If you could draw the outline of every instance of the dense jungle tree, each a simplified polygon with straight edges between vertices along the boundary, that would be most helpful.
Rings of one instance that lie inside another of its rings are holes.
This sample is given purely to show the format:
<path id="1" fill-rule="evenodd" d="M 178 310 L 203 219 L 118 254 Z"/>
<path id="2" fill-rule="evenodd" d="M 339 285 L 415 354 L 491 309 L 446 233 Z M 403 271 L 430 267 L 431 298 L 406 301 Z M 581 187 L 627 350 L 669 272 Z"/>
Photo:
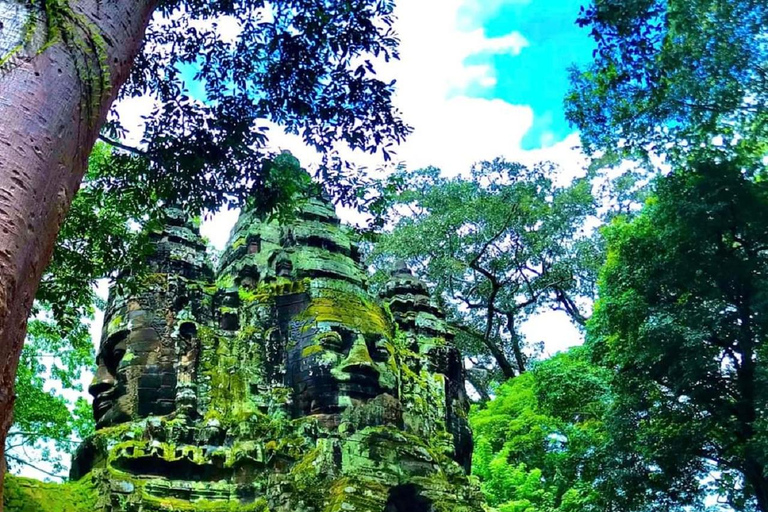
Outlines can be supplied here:
<path id="1" fill-rule="evenodd" d="M 264 151 L 265 134 L 256 119 L 269 119 L 300 135 L 311 146 L 329 151 L 337 141 L 368 152 L 400 140 L 408 131 L 391 104 L 392 84 L 376 78 L 372 60 L 396 57 L 397 40 L 391 29 L 392 1 L 283 0 L 267 4 L 260 0 L 200 2 L 196 1 L 119 1 L 104 3 L 85 0 L 0 3 L 8 29 L 0 53 L 0 225 L 0 441 L 4 441 L 11 419 L 14 380 L 27 322 L 40 279 L 53 251 L 56 236 L 85 172 L 87 158 L 115 98 L 148 94 L 157 104 L 145 128 L 143 148 L 137 151 L 148 163 L 139 185 L 151 187 L 157 200 L 179 201 L 194 209 L 219 207 L 226 199 L 238 203 L 254 193 L 265 192 Z M 204 98 L 189 98 L 183 75 L 189 69 L 204 86 Z M 108 139 L 120 134 L 118 123 L 112 121 Z M 348 183 L 343 176 L 333 181 L 342 187 Z"/>
<path id="2" fill-rule="evenodd" d="M 701 149 L 716 150 L 728 159 L 737 154 L 747 159 L 750 171 L 761 168 L 761 161 L 768 151 L 765 144 L 768 128 L 768 49 L 765 42 L 768 31 L 768 4 L 761 0 L 593 0 L 580 14 L 577 23 L 589 29 L 596 46 L 593 62 L 584 68 L 571 70 L 572 89 L 566 100 L 567 116 L 579 130 L 584 148 L 591 154 L 601 153 L 615 163 L 615 158 L 643 159 L 650 153 L 680 162 Z"/>
<path id="3" fill-rule="evenodd" d="M 494 399 L 482 407 L 474 406 L 470 419 L 475 438 L 473 473 L 478 476 L 489 503 L 501 512 L 551 512 L 611 510 L 610 490 L 604 486 L 610 453 L 603 418 L 610 405 L 608 387 L 609 372 L 591 363 L 583 348 L 577 347 L 546 360 L 534 363 L 530 371 L 499 386 Z"/>
<path id="4" fill-rule="evenodd" d="M 588 330 L 588 343 L 595 359 L 614 371 L 611 386 L 616 401 L 606 422 L 622 464 L 616 474 L 616 485 L 624 490 L 622 510 L 632 510 L 645 500 L 659 504 L 659 508 L 698 504 L 707 493 L 718 493 L 736 510 L 768 510 L 768 436 L 768 370 L 766 366 L 768 321 L 768 182 L 751 179 L 742 167 L 731 162 L 711 162 L 678 169 L 654 182 L 654 193 L 639 216 L 630 221 L 617 218 L 605 232 L 608 244 L 607 262 L 600 277 L 599 296 Z"/>
<path id="5" fill-rule="evenodd" d="M 380 184 L 370 209 L 377 215 L 376 226 L 391 224 L 392 229 L 383 231 L 377 240 L 372 259 L 377 267 L 385 269 L 388 258 L 405 258 L 417 273 L 435 288 L 458 329 L 458 345 L 473 364 L 468 373 L 473 386 L 486 397 L 489 381 L 511 378 L 525 371 L 528 362 L 518 324 L 529 314 L 546 307 L 565 310 L 578 325 L 587 321 L 578 299 L 591 296 L 596 269 L 600 261 L 599 252 L 583 229 L 584 221 L 594 210 L 590 185 L 585 179 L 577 179 L 568 187 L 557 187 L 552 180 L 557 169 L 546 163 L 532 168 L 498 159 L 476 165 L 468 178 L 443 178 L 435 167 L 413 172 L 396 173 Z"/>

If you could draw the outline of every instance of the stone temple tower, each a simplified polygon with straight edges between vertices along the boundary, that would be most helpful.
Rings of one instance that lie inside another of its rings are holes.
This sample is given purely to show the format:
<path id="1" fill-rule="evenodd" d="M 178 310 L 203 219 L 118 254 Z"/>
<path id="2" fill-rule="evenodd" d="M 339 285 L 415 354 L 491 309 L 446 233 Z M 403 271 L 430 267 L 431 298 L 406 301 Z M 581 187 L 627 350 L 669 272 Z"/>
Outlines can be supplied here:
<path id="1" fill-rule="evenodd" d="M 397 267 L 378 298 L 370 294 L 357 249 L 326 198 L 316 197 L 300 203 L 292 219 L 263 221 L 247 210 L 241 216 L 222 255 L 215 278 L 197 230 L 178 212 L 172 212 L 164 229 L 155 235 L 155 253 L 150 262 L 152 273 L 133 291 L 111 292 L 92 391 L 98 431 L 76 451 L 71 482 L 58 485 L 11 482 L 6 511 L 35 510 L 34 503 L 69 503 L 50 511 L 143 512 L 197 511 L 202 512 L 480 512 L 484 508 L 479 490 L 468 477 L 472 445 L 462 363 L 440 310 L 431 303 L 426 287 L 403 266 Z"/>

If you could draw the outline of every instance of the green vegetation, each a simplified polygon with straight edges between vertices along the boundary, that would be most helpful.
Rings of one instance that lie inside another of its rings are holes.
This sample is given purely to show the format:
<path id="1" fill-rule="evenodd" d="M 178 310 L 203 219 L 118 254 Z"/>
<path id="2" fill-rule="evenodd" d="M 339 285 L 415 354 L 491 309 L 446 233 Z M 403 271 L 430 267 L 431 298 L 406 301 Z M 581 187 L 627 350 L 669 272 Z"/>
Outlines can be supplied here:
<path id="1" fill-rule="evenodd" d="M 30 479 L 6 475 L 4 482 L 4 503 L 6 510 L 14 512 L 91 512 L 96 510 L 97 496 L 96 487 L 89 481 L 68 482 L 64 484 L 53 484 Z"/>
<path id="2" fill-rule="evenodd" d="M 320 175 L 327 190 L 351 202 L 361 176 L 350 170 L 335 149 L 337 142 L 370 153 L 381 151 L 388 157 L 389 148 L 411 132 L 392 103 L 394 83 L 378 77 L 379 62 L 398 58 L 398 39 L 392 30 L 394 2 L 280 0 L 266 4 L 260 1 L 202 3 L 182 0 L 161 3 L 144 37 L 144 44 L 117 99 L 146 95 L 155 98 L 156 104 L 143 129 L 141 147 L 128 147 L 117 140 L 125 133 L 117 115 L 109 118 L 102 138 L 144 160 L 146 168 L 121 170 L 120 180 L 147 187 L 158 199 L 178 203 L 196 213 L 249 204 L 266 214 L 291 211 L 288 206 L 310 181 L 293 160 L 268 147 L 269 133 L 264 121 L 276 123 L 325 156 Z"/>
<path id="3" fill-rule="evenodd" d="M 494 399 L 482 407 L 475 406 L 469 416 L 475 437 L 475 448 L 473 458 L 473 473 L 478 476 L 488 501 L 501 512 L 568 511 L 607 510 L 605 494 L 601 494 L 598 482 L 604 477 L 606 433 L 603 418 L 608 408 L 608 371 L 591 364 L 581 347 L 534 365 L 531 371 L 508 381 L 498 388 Z"/>
<path id="4" fill-rule="evenodd" d="M 22 352 L 15 385 L 17 396 L 14 411 L 14 423 L 6 442 L 6 459 L 11 469 L 23 469 L 23 465 L 37 468 L 51 476 L 65 476 L 64 469 L 68 461 L 62 459 L 62 453 L 71 453 L 82 439 L 94 429 L 90 404 L 82 397 L 72 400 L 71 394 L 83 391 L 79 380 L 83 372 L 92 365 L 94 356 L 91 338 L 86 325 L 81 324 L 64 336 L 56 322 L 36 319 L 29 322 L 27 340 Z"/>
<path id="5" fill-rule="evenodd" d="M 590 30 L 597 46 L 594 61 L 582 69 L 572 69 L 572 88 L 566 102 L 567 116 L 578 129 L 587 152 L 617 164 L 620 158 L 643 159 L 651 154 L 667 157 L 669 164 L 684 164 L 689 158 L 709 154 L 728 159 L 739 158 L 751 173 L 765 168 L 762 159 L 767 150 L 768 122 L 768 48 L 765 43 L 768 20 L 768 3 L 752 0 L 593 0 L 582 11 L 577 22 Z"/>
<path id="6" fill-rule="evenodd" d="M 768 409 L 766 345 L 768 333 L 768 183 L 751 181 L 734 164 L 722 163 L 678 170 L 655 182 L 655 194 L 638 217 L 631 221 L 617 219 L 605 232 L 608 242 L 608 257 L 600 280 L 600 295 L 588 333 L 589 346 L 597 362 L 616 371 L 611 382 L 616 404 L 611 413 L 612 434 L 619 452 L 627 457 L 624 485 L 628 487 L 626 508 L 632 508 L 634 499 L 649 492 L 683 504 L 696 501 L 705 490 L 700 481 L 708 475 L 713 481 L 710 485 L 737 510 L 748 509 L 755 499 L 760 510 L 768 508 L 766 464 L 768 457 Z"/>

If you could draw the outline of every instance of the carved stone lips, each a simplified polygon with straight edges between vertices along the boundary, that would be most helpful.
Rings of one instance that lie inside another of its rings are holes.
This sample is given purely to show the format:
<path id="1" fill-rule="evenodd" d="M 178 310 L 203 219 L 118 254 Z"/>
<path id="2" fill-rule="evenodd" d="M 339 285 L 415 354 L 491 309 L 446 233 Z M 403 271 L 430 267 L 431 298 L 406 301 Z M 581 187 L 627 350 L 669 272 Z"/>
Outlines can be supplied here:
<path id="1" fill-rule="evenodd" d="M 98 394 L 94 399 L 93 404 L 93 409 L 96 417 L 99 418 L 108 410 L 113 407 L 115 402 L 116 398 L 115 394 L 116 388 L 111 389 Z"/>
<path id="2" fill-rule="evenodd" d="M 376 391 L 377 395 L 380 389 L 378 372 L 370 368 L 362 366 L 354 368 L 353 370 L 348 372 L 348 378 L 342 380 L 340 382 L 359 387 L 368 388 Z"/>

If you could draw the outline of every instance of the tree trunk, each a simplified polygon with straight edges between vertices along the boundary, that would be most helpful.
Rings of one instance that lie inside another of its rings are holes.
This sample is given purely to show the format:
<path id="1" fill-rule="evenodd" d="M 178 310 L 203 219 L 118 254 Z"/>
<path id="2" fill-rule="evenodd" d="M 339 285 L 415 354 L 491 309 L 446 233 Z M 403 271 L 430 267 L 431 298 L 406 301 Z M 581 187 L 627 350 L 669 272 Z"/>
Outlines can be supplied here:
<path id="1" fill-rule="evenodd" d="M 510 379 L 516 376 L 514 369 L 504 353 L 501 349 L 491 338 L 491 334 L 493 329 L 495 312 L 495 300 L 500 289 L 497 281 L 490 273 L 482 271 L 479 267 L 473 266 L 478 270 L 486 275 L 491 283 L 492 289 L 488 299 L 488 305 L 486 315 L 486 328 L 482 340 L 499 366 L 505 378 Z"/>
<path id="2" fill-rule="evenodd" d="M 764 466 L 751 455 L 747 455 L 744 464 L 744 476 L 747 483 L 752 489 L 755 498 L 757 503 L 757 507 L 760 512 L 768 512 L 768 478 L 766 478 L 764 471 Z"/>
<path id="3" fill-rule="evenodd" d="M 508 379 L 514 378 L 517 374 L 514 367 L 501 349 L 492 339 L 484 338 L 483 342 L 486 346 L 493 357 L 496 361 L 505 378 Z"/>
<path id="4" fill-rule="evenodd" d="M 755 423 L 759 420 L 755 396 L 757 387 L 756 338 L 753 334 L 752 327 L 753 310 L 750 306 L 752 294 L 750 289 L 741 293 L 742 301 L 738 308 L 740 320 L 740 335 L 737 350 L 741 355 L 741 364 L 737 371 L 737 387 L 739 394 L 739 399 L 736 404 L 736 415 L 738 422 L 737 438 L 741 440 L 743 453 L 743 474 L 748 485 L 752 488 L 760 512 L 768 512 L 768 481 L 764 469 L 764 463 L 753 455 L 754 445 L 756 438 Z"/>
<path id="5" fill-rule="evenodd" d="M 507 328 L 509 332 L 513 351 L 518 368 L 518 372 L 521 374 L 526 371 L 526 365 L 520 344 L 520 338 L 516 332 L 514 315 L 511 313 L 506 313 L 507 321 Z"/>
<path id="6" fill-rule="evenodd" d="M 485 403 L 491 400 L 491 397 L 487 390 L 487 384 L 481 381 L 482 380 L 476 377 L 476 373 L 482 370 L 477 370 L 471 367 L 466 373 L 466 377 L 469 382 L 480 397 L 480 402 Z"/>
<path id="7" fill-rule="evenodd" d="M 0 106 L 0 467 L 0 512 L 2 508 L 2 478 L 5 472 L 3 447 L 12 419 L 15 374 L 26 331 L 27 320 L 42 272 L 50 260 L 58 230 L 84 175 L 88 156 L 119 88 L 124 83 L 141 45 L 145 30 L 156 4 L 156 0 L 72 0 L 68 7 L 65 2 L 53 2 L 47 11 L 56 19 L 35 21 L 37 41 L 18 41 L 24 48 L 9 52 L 9 45 L 0 49 Z M 15 0 L 0 0 L 0 9 L 8 9 Z M 45 26 L 55 27 L 45 34 Z"/>

